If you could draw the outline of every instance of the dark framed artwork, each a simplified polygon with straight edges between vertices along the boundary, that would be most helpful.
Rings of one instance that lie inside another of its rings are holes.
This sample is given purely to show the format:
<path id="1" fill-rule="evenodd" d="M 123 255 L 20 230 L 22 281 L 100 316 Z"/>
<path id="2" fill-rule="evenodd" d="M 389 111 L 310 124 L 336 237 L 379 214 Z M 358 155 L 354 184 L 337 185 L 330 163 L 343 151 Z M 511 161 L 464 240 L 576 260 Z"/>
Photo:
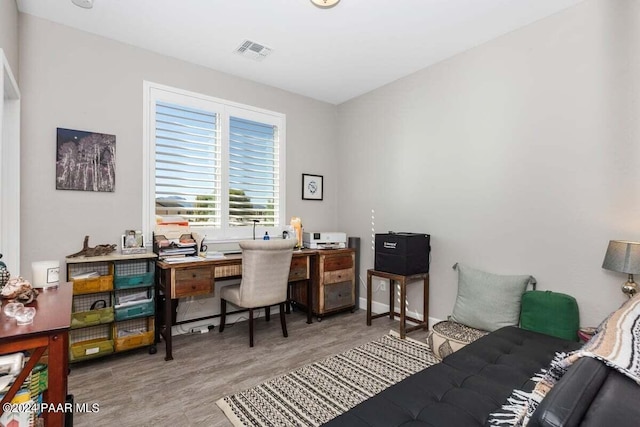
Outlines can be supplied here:
<path id="1" fill-rule="evenodd" d="M 323 175 L 302 174 L 302 200 L 323 200 Z"/>
<path id="2" fill-rule="evenodd" d="M 115 135 L 67 129 L 57 127 L 56 187 L 59 190 L 68 190 L 110 192 L 115 191 L 115 145 L 116 139 Z"/>

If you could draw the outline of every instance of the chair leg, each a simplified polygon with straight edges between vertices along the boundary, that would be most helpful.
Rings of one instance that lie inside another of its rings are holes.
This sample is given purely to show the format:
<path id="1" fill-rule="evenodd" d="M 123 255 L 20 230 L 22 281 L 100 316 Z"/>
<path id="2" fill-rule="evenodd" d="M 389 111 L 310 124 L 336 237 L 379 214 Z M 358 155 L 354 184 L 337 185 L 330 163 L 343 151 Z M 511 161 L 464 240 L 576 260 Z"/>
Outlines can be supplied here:
<path id="1" fill-rule="evenodd" d="M 279 305 L 280 317 L 283 335 L 284 337 L 288 337 L 288 335 L 286 325 L 285 307 L 285 303 L 280 303 Z"/>
<path id="2" fill-rule="evenodd" d="M 291 287 L 293 286 L 292 283 L 288 283 L 287 288 L 287 300 L 285 304 L 286 308 L 286 314 L 290 314 L 291 312 Z"/>
<path id="3" fill-rule="evenodd" d="M 224 330 L 225 326 L 226 314 L 226 300 L 222 299 L 221 300 L 221 312 L 219 330 L 220 334 Z"/>
<path id="4" fill-rule="evenodd" d="M 254 347 L 254 327 L 253 310 L 251 307 L 249 310 L 249 323 L 250 343 L 250 347 Z"/>
<path id="5" fill-rule="evenodd" d="M 270 306 L 266 306 L 265 309 L 265 319 L 267 322 L 270 321 Z"/>

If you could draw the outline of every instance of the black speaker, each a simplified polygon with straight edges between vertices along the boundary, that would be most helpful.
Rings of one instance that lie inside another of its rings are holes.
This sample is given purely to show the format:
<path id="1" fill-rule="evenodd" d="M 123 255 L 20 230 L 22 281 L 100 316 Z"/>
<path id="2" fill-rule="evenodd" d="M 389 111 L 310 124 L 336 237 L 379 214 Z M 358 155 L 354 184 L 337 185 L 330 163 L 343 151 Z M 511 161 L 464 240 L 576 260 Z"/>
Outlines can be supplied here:
<path id="1" fill-rule="evenodd" d="M 359 278 L 360 266 L 360 237 L 348 237 L 348 247 L 355 249 L 355 264 L 354 268 L 355 272 L 355 309 L 359 309 L 359 300 L 360 282 Z"/>
<path id="2" fill-rule="evenodd" d="M 375 270 L 407 276 L 409 275 L 429 272 L 430 239 L 430 235 L 417 233 L 391 233 L 379 234 L 375 234 Z"/>

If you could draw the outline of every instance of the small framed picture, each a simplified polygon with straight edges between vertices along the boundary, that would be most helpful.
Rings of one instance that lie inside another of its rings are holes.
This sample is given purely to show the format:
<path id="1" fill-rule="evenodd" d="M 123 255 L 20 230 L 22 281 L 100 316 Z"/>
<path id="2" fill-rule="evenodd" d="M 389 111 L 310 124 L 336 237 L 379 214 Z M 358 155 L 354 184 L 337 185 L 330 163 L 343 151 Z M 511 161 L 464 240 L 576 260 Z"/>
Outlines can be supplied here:
<path id="1" fill-rule="evenodd" d="M 302 176 L 302 200 L 323 200 L 323 176 L 320 175 L 304 174 Z"/>
<path id="2" fill-rule="evenodd" d="M 137 230 L 125 230 L 125 234 L 122 235 L 122 239 L 121 252 L 124 254 L 132 254 L 145 253 L 146 249 L 144 245 L 144 237 L 141 231 Z"/>

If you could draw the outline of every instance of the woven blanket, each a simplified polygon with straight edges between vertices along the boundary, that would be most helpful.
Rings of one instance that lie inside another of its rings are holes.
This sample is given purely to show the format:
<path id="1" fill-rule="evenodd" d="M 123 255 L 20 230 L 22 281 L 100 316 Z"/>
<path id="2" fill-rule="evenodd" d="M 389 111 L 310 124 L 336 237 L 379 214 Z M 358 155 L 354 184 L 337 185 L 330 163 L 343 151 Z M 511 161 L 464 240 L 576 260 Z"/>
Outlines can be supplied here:
<path id="1" fill-rule="evenodd" d="M 401 339 L 395 334 L 390 334 L 345 352 L 305 366 L 252 388 L 223 398 L 216 402 L 234 426 L 317 426 L 326 422 L 403 379 L 438 362 L 426 343 L 408 339 Z"/>
<path id="2" fill-rule="evenodd" d="M 521 390 L 515 390 L 500 411 L 490 415 L 489 421 L 490 425 L 499 426 L 526 426 L 538 405 L 572 364 L 581 357 L 590 357 L 600 360 L 608 366 L 619 371 L 633 380 L 640 385 L 640 294 L 628 300 L 616 311 L 611 314 L 598 328 L 598 333 L 580 349 L 570 354 L 557 353 L 549 367 L 536 374 L 531 380 L 537 383 L 532 392 L 528 393 Z"/>

